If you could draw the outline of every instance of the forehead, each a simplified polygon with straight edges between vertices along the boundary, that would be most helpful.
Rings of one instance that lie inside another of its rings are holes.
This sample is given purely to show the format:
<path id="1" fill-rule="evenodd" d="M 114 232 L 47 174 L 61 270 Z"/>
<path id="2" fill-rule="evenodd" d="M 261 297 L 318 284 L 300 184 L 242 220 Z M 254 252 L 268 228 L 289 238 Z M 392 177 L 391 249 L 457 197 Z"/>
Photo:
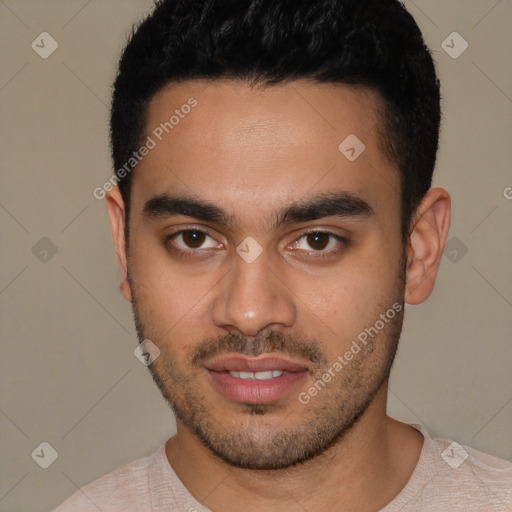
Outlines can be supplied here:
<path id="1" fill-rule="evenodd" d="M 396 169 L 381 150 L 381 100 L 377 93 L 367 88 L 296 81 L 270 86 L 251 86 L 246 83 L 229 80 L 173 83 L 155 95 L 148 106 L 145 138 L 150 137 L 156 144 L 137 166 L 133 179 L 132 196 L 141 203 L 163 193 L 178 193 L 197 197 L 224 205 L 226 210 L 237 211 L 237 215 L 251 215 L 263 209 L 277 207 L 306 196 L 334 191 L 345 191 L 360 197 L 377 208 L 395 200 L 399 181 Z"/>

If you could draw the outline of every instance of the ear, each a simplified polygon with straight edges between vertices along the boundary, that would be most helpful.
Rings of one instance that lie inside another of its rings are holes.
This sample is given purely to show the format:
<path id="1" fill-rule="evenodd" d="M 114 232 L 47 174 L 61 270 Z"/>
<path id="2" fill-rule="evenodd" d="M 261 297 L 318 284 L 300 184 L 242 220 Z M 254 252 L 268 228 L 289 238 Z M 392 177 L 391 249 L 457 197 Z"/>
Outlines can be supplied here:
<path id="1" fill-rule="evenodd" d="M 118 187 L 116 185 L 106 193 L 106 205 L 110 219 L 110 222 L 117 262 L 120 274 L 120 289 L 123 296 L 127 301 L 132 302 L 132 297 L 131 292 L 127 277 L 127 260 L 125 234 L 126 212 L 124 202 Z"/>
<path id="2" fill-rule="evenodd" d="M 416 305 L 425 301 L 431 294 L 442 258 L 445 245 L 450 225 L 451 207 L 451 201 L 448 192 L 441 188 L 433 188 L 427 192 L 417 209 L 413 218 L 411 234 L 406 250 L 407 256 L 405 300 L 408 304 Z"/>

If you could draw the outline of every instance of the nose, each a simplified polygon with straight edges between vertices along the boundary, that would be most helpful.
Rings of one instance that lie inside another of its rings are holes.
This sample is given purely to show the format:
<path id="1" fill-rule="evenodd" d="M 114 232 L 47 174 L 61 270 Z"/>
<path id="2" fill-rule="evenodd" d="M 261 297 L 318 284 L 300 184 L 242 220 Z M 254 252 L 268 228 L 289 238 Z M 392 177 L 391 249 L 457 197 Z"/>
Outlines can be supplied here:
<path id="1" fill-rule="evenodd" d="M 292 292 L 278 276 L 276 271 L 270 268 L 264 254 L 252 262 L 248 263 L 236 255 L 233 268 L 219 284 L 218 292 L 213 301 L 212 312 L 212 317 L 214 324 L 231 332 L 235 331 L 246 336 L 258 336 L 263 330 L 278 329 L 291 326 L 296 322 L 297 311 Z"/>

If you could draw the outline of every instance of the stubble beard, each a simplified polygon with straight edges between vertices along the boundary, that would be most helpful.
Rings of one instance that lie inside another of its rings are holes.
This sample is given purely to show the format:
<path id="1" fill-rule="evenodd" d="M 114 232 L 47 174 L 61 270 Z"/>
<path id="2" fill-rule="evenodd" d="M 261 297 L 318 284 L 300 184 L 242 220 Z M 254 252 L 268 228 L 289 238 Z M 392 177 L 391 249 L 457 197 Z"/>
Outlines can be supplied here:
<path id="1" fill-rule="evenodd" d="M 178 422 L 195 435 L 210 452 L 231 466 L 244 469 L 263 470 L 286 469 L 320 456 L 342 440 L 362 417 L 388 378 L 394 361 L 402 328 L 405 280 L 403 258 L 393 303 L 402 305 L 401 309 L 377 335 L 369 339 L 363 348 L 309 404 L 302 406 L 294 396 L 296 414 L 291 415 L 299 420 L 291 425 L 286 423 L 287 416 L 280 423 L 275 421 L 276 413 L 282 412 L 284 405 L 271 404 L 239 404 L 236 417 L 219 418 L 214 416 L 209 408 L 207 395 L 199 391 L 205 380 L 197 363 L 209 355 L 231 352 L 256 355 L 274 351 L 307 358 L 316 365 L 315 379 L 320 378 L 330 364 L 320 349 L 322 345 L 313 339 L 298 339 L 284 336 L 279 332 L 273 331 L 255 340 L 232 334 L 203 341 L 193 350 L 186 368 L 179 368 L 168 349 L 169 345 L 157 336 L 151 338 L 150 322 L 145 322 L 131 282 L 133 300 L 132 304 L 139 343 L 148 338 L 159 347 L 161 354 L 148 368 L 156 385 L 172 409 Z M 379 304 L 375 321 L 391 304 Z"/>

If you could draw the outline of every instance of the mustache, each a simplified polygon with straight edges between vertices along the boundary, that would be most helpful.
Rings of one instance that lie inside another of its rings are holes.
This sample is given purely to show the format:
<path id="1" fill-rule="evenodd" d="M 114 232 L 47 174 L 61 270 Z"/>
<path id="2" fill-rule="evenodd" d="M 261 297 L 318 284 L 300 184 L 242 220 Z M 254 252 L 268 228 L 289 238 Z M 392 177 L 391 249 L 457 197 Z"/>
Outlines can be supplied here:
<path id="1" fill-rule="evenodd" d="M 225 353 L 234 353 L 246 355 L 257 356 L 266 353 L 278 352 L 300 357 L 313 363 L 315 367 L 322 368 L 327 366 L 327 359 L 316 340 L 305 337 L 296 337 L 286 336 L 279 332 L 275 331 L 269 333 L 255 338 L 250 338 L 240 334 L 230 333 L 227 335 L 214 338 L 208 338 L 193 348 L 191 363 L 193 367 L 201 367 L 207 360 Z"/>

